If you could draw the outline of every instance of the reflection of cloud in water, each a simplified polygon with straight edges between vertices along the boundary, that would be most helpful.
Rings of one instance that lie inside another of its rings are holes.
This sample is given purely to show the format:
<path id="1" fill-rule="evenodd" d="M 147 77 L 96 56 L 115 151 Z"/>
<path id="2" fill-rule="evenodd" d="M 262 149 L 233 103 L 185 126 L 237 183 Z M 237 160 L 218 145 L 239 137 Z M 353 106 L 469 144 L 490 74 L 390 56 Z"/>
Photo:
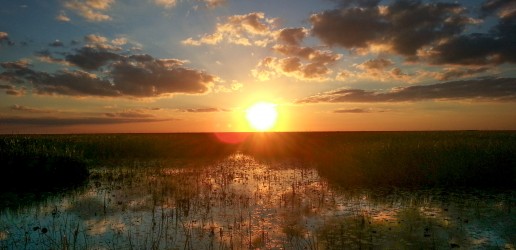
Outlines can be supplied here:
<path id="1" fill-rule="evenodd" d="M 342 190 L 329 184 L 319 176 L 315 169 L 304 166 L 298 162 L 279 161 L 269 165 L 260 163 L 251 157 L 241 154 L 235 154 L 222 161 L 206 166 L 175 168 L 154 166 L 92 170 L 98 172 L 99 179 L 84 192 L 46 203 L 17 214 L 0 214 L 0 246 L 11 243 L 16 239 L 23 239 L 24 232 L 11 229 L 23 224 L 27 227 L 57 225 L 53 230 L 60 232 L 68 230 L 68 238 L 72 240 L 77 227 L 89 246 L 102 246 L 102 242 L 110 242 L 120 248 L 230 248 L 303 248 L 333 246 L 340 246 L 348 248 L 381 246 L 387 248 L 426 247 L 433 242 L 438 246 L 449 248 L 451 244 L 467 248 L 495 246 L 513 247 L 516 224 L 515 214 L 510 212 L 512 192 L 508 196 L 498 195 L 467 194 L 456 191 L 443 196 L 439 190 Z M 32 240 L 40 235 L 38 231 L 28 231 Z M 57 209 L 61 216 L 52 217 L 52 212 Z"/>

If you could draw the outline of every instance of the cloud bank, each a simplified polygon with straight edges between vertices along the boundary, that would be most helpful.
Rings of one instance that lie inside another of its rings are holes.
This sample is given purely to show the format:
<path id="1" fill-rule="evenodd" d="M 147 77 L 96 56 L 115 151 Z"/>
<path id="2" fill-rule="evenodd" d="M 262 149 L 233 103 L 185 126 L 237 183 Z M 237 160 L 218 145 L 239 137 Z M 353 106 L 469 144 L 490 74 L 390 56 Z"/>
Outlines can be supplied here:
<path id="1" fill-rule="evenodd" d="M 478 79 L 455 81 L 426 85 L 421 85 L 395 88 L 387 92 L 371 91 L 359 89 L 342 89 L 322 93 L 302 99 L 296 101 L 296 103 L 328 103 L 351 102 L 366 103 L 389 102 L 413 102 L 429 100 L 468 100 L 498 102 L 516 102 L 516 78 L 483 78 Z"/>
<path id="2" fill-rule="evenodd" d="M 16 92 L 16 86 L 25 87 L 32 86 L 33 93 L 47 95 L 89 96 L 108 97 L 135 97 L 139 98 L 164 96 L 175 94 L 198 94 L 207 93 L 215 82 L 216 77 L 203 71 L 185 67 L 185 61 L 171 58 L 167 59 L 158 59 L 146 54 L 132 54 L 122 53 L 118 48 L 111 46 L 106 46 L 107 39 L 97 36 L 86 37 L 89 42 L 86 46 L 76 49 L 72 52 L 56 54 L 49 51 L 41 51 L 36 54 L 40 60 L 51 63 L 57 63 L 72 66 L 76 69 L 62 69 L 52 73 L 36 70 L 26 61 L 4 62 L 0 64 L 3 70 L 0 74 L 0 80 L 8 84 L 1 84 L 8 94 L 19 95 L 20 91 Z"/>
<path id="3" fill-rule="evenodd" d="M 479 24 L 483 21 L 469 16 L 465 7 L 458 3 L 397 0 L 388 5 L 378 5 L 379 1 L 351 1 L 334 9 L 314 14 L 309 18 L 312 25 L 311 32 L 326 45 L 341 47 L 355 51 L 371 51 L 375 48 L 381 48 L 383 51 L 402 56 L 409 61 L 421 60 L 438 65 L 444 64 L 457 65 L 484 65 L 516 62 L 516 13 L 513 1 L 487 1 L 482 7 L 483 15 L 488 16 L 495 16 L 499 21 L 486 33 L 466 33 L 466 26 Z"/>

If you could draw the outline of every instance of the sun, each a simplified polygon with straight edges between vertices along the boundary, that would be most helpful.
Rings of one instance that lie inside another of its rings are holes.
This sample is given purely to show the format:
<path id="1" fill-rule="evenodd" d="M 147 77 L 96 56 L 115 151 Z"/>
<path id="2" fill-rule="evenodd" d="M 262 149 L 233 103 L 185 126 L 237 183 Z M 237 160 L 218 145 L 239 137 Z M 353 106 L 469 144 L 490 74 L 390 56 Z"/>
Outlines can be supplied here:
<path id="1" fill-rule="evenodd" d="M 259 131 L 266 131 L 271 129 L 275 124 L 277 119 L 278 113 L 276 109 L 276 105 L 272 103 L 266 102 L 258 102 L 249 107 L 246 111 L 246 117 L 252 128 Z"/>

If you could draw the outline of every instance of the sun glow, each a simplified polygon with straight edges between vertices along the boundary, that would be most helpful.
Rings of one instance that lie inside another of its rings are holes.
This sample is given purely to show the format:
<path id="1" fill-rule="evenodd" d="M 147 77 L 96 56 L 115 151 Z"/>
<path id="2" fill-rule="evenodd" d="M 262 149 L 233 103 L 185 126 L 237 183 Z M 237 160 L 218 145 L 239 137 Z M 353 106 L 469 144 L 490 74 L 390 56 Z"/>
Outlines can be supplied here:
<path id="1" fill-rule="evenodd" d="M 266 102 L 258 102 L 249 107 L 246 111 L 246 117 L 248 121 L 252 128 L 259 131 L 263 131 L 270 130 L 276 123 L 278 113 L 276 109 L 276 105 L 272 103 Z"/>

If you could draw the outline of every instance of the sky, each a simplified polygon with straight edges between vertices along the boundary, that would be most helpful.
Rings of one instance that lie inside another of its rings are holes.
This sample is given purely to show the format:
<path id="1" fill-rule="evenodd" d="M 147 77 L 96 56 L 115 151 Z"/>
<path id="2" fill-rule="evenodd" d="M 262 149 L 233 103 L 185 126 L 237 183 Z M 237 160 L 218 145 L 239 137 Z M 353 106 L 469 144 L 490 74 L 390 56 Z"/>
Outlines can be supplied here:
<path id="1" fill-rule="evenodd" d="M 55 0 L 43 1 L 5 0 L 0 9 L 0 134 L 31 133 L 137 133 L 254 131 L 246 119 L 246 109 L 256 102 L 271 102 L 277 109 L 277 122 L 271 131 L 379 131 L 432 130 L 515 130 L 516 124 L 516 0 L 445 1 L 311 0 Z"/>

